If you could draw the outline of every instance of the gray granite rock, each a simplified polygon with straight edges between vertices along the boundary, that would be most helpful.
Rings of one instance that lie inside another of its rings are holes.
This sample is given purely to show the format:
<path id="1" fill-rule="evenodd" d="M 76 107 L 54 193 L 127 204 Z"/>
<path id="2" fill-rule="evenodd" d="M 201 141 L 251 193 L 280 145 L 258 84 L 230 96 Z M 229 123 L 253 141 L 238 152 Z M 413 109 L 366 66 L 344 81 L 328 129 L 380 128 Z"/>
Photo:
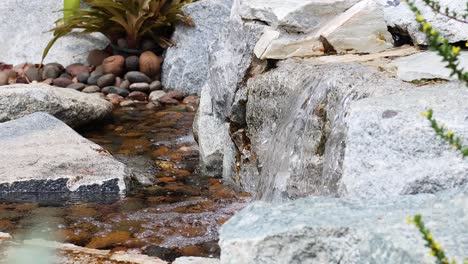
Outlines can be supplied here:
<path id="1" fill-rule="evenodd" d="M 17 64 L 27 62 L 40 63 L 43 51 L 47 44 L 53 38 L 53 33 L 48 31 L 55 26 L 54 22 L 64 16 L 62 12 L 53 12 L 63 9 L 63 1 L 49 0 L 40 1 L 18 0 L 3 0 L 0 6 L 0 12 L 3 18 L 0 24 L 0 39 L 2 39 L 2 44 L 0 47 L 0 60 L 12 64 Z M 82 35 L 74 33 L 69 36 L 63 38 L 57 41 L 50 51 L 48 56 L 45 62 L 59 62 L 65 65 L 78 62 L 86 64 L 88 52 L 93 49 L 104 49 L 108 44 L 108 40 L 102 34 Z"/>
<path id="2" fill-rule="evenodd" d="M 64 123 L 49 114 L 39 112 L 11 121 L 0 123 L 0 174 L 0 199 L 15 199 L 23 196 L 40 199 L 49 195 L 57 198 L 71 196 L 75 198 L 92 199 L 92 196 L 117 196 L 125 191 L 125 182 L 130 175 L 125 165 L 119 162 L 101 147 L 82 137 Z"/>
<path id="3" fill-rule="evenodd" d="M 162 71 L 162 83 L 165 88 L 170 90 L 181 89 L 189 94 L 200 94 L 202 86 L 207 82 L 209 67 L 209 46 L 214 42 L 219 39 L 221 32 L 227 27 L 232 4 L 233 0 L 205 0 L 189 4 L 183 7 L 184 12 L 193 19 L 195 26 L 177 25 L 173 37 L 176 45 L 167 49 Z"/>
<path id="4" fill-rule="evenodd" d="M 0 93 L 0 122 L 16 119 L 35 112 L 46 112 L 56 117 L 71 126 L 75 127 L 99 120 L 107 116 L 112 110 L 112 105 L 105 100 L 83 93 L 70 89 L 62 89 L 39 83 L 40 84 L 18 84 L 6 86 L 2 86 Z"/>
<path id="5" fill-rule="evenodd" d="M 382 200 L 376 199 L 360 200 L 317 197 L 300 199 L 295 201 L 276 205 L 260 202 L 253 203 L 238 213 L 220 229 L 221 264 L 278 264 L 289 263 L 294 264 L 311 263 L 399 263 L 403 264 L 422 263 L 426 264 L 434 263 L 434 258 L 429 254 L 421 235 L 414 225 L 406 223 L 405 219 L 421 213 L 435 240 L 443 247 L 450 259 L 455 258 L 461 262 L 468 251 L 468 241 L 466 235 L 468 231 L 468 188 L 465 187 L 436 195 L 421 194 L 413 196 L 403 196 Z"/>

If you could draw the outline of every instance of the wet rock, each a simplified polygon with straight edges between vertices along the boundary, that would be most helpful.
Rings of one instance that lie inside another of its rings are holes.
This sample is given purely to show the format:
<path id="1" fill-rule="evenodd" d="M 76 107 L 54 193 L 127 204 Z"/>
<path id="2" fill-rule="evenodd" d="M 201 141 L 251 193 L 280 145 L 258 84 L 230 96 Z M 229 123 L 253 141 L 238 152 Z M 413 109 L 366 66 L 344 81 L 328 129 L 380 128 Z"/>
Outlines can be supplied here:
<path id="1" fill-rule="evenodd" d="M 104 74 L 109 74 L 111 73 L 117 76 L 121 75 L 124 71 L 125 59 L 123 56 L 118 55 L 114 55 L 105 59 L 102 64 Z"/>
<path id="2" fill-rule="evenodd" d="M 97 93 L 101 91 L 100 87 L 96 86 L 89 86 L 85 87 L 82 91 L 84 93 Z"/>
<path id="3" fill-rule="evenodd" d="M 85 84 L 81 83 L 75 83 L 74 84 L 70 84 L 70 85 L 66 87 L 72 89 L 79 91 L 82 91 L 86 86 Z"/>
<path id="4" fill-rule="evenodd" d="M 90 243 L 88 243 L 86 247 L 91 248 L 99 249 L 106 248 L 115 247 L 121 245 L 123 245 L 126 241 L 131 239 L 131 235 L 129 232 L 125 231 L 115 231 L 103 236 L 94 236 Z"/>
<path id="5" fill-rule="evenodd" d="M 119 107 L 133 107 L 137 105 L 138 103 L 138 102 L 134 100 L 130 100 L 124 99 L 126 100 L 121 101 L 119 105 L 121 106 Z"/>
<path id="6" fill-rule="evenodd" d="M 119 86 L 120 88 L 125 89 L 129 89 L 130 83 L 128 80 L 123 80 Z"/>
<path id="7" fill-rule="evenodd" d="M 35 113 L 18 119 L 0 124 L 0 142 L 3 147 L 0 151 L 0 171 L 5 172 L 0 175 L 0 187 L 3 200 L 9 196 L 33 194 L 56 195 L 56 199 L 65 196 L 76 194 L 76 198 L 83 199 L 92 199 L 92 195 L 104 195 L 117 196 L 125 191 L 125 185 L 124 181 L 129 175 L 125 165 L 117 161 L 106 151 L 99 146 L 81 136 L 61 121 L 46 113 Z M 66 89 L 66 91 L 78 92 Z"/>
<path id="8" fill-rule="evenodd" d="M 166 95 L 169 97 L 177 100 L 180 101 L 184 99 L 185 95 L 183 92 L 179 91 L 169 91 Z"/>
<path id="9" fill-rule="evenodd" d="M 114 74 L 105 74 L 99 78 L 97 82 L 97 86 L 101 87 L 101 88 L 114 85 L 115 81 L 116 78 Z"/>
<path id="10" fill-rule="evenodd" d="M 67 73 L 74 77 L 81 73 L 86 72 L 88 72 L 89 73 L 91 69 L 89 69 L 91 68 L 80 63 L 74 63 L 76 64 L 72 64 L 66 67 L 65 69 Z"/>
<path id="11" fill-rule="evenodd" d="M 463 259 L 468 251 L 468 243 L 464 238 L 468 230 L 466 205 L 468 201 L 468 187 L 464 187 L 435 195 L 410 195 L 383 199 L 358 199 L 322 197 L 313 197 L 275 205 L 259 202 L 251 204 L 223 225 L 220 231 L 221 263 L 254 263 L 258 264 L 295 263 L 420 263 L 428 264 L 433 262 L 433 258 L 429 254 L 425 243 L 416 227 L 405 222 L 408 217 L 421 214 L 432 234 L 442 243 L 446 254 L 456 259 Z"/>
<path id="12" fill-rule="evenodd" d="M 1 72 L 0 73 L 0 85 L 7 85 L 9 82 L 9 77 L 7 73 L 3 71 Z"/>
<path id="13" fill-rule="evenodd" d="M 127 71 L 138 71 L 139 69 L 139 58 L 136 56 L 130 56 L 126 58 L 125 63 Z"/>
<path id="14" fill-rule="evenodd" d="M 107 52 L 100 50 L 96 50 L 96 49 L 90 51 L 87 58 L 88 64 L 92 66 L 97 66 L 95 67 L 102 65 L 103 61 L 110 56 L 109 55 Z"/>
<path id="15" fill-rule="evenodd" d="M 144 107 L 149 110 L 153 110 L 157 109 L 161 106 L 159 102 L 151 102 L 149 103 Z"/>
<path id="16" fill-rule="evenodd" d="M 177 258 L 181 256 L 180 254 L 173 250 L 155 245 L 150 245 L 144 249 L 143 253 L 149 256 L 152 256 L 157 257 L 166 261 L 172 262 L 173 261 Z"/>
<path id="17" fill-rule="evenodd" d="M 151 79 L 145 74 L 141 72 L 133 71 L 131 71 L 127 73 L 124 78 L 130 82 L 130 84 L 135 83 L 151 83 Z"/>
<path id="18" fill-rule="evenodd" d="M 109 86 L 107 87 L 103 87 L 101 91 L 106 94 L 115 94 L 119 95 L 123 97 L 127 97 L 129 95 L 129 91 L 128 90 L 113 86 Z"/>
<path id="19" fill-rule="evenodd" d="M 163 89 L 162 85 L 160 81 L 154 81 L 150 84 L 150 88 L 149 86 L 151 92 L 154 91 L 158 90 L 162 90 Z"/>
<path id="20" fill-rule="evenodd" d="M 219 40 L 223 31 L 229 27 L 229 20 L 233 0 L 206 0 L 188 4 L 183 7 L 184 12 L 193 19 L 196 26 L 194 27 L 181 24 L 176 25 L 175 31 L 173 35 L 173 40 L 178 44 L 167 49 L 161 77 L 162 83 L 168 90 L 181 89 L 189 94 L 199 94 L 203 86 L 208 82 L 209 68 L 209 63 L 210 45 L 214 42 Z"/>
<path id="21" fill-rule="evenodd" d="M 117 94 L 114 94 L 110 93 L 112 94 L 107 94 L 106 97 L 113 105 L 119 105 L 124 99 L 123 97 Z"/>
<path id="22" fill-rule="evenodd" d="M 144 73 L 146 75 L 151 78 L 156 78 L 154 77 L 159 76 L 161 69 L 161 65 L 163 61 L 163 59 L 152 52 L 150 51 L 145 51 L 140 55 L 139 62 L 139 66 L 140 72 Z"/>
<path id="23" fill-rule="evenodd" d="M 43 80 L 42 77 L 42 71 L 38 68 L 34 67 L 30 67 L 26 70 L 25 74 L 28 79 L 30 82 L 35 81 L 39 82 Z"/>
<path id="24" fill-rule="evenodd" d="M 90 75 L 91 74 L 87 72 L 83 72 L 81 73 L 76 76 L 78 81 L 78 82 L 86 84 L 88 79 L 89 79 Z"/>
<path id="25" fill-rule="evenodd" d="M 97 73 L 95 74 L 90 74 L 92 75 L 88 78 L 87 83 L 89 85 L 97 85 L 98 79 L 105 75 Z"/>
<path id="26" fill-rule="evenodd" d="M 146 101 L 148 99 L 148 95 L 146 93 L 138 91 L 135 91 L 131 92 L 128 96 L 128 98 L 139 101 Z"/>
<path id="27" fill-rule="evenodd" d="M 150 91 L 150 85 L 147 83 L 132 83 L 129 87 L 130 91 L 136 91 L 149 93 Z"/>
<path id="28" fill-rule="evenodd" d="M 71 79 L 70 79 L 63 77 L 58 78 L 54 79 L 52 83 L 53 83 L 54 86 L 56 86 L 64 88 L 74 83 L 73 82 Z"/>
<path id="29" fill-rule="evenodd" d="M 159 103 L 169 105 L 176 105 L 180 103 L 179 101 L 173 98 L 168 96 L 169 95 L 165 95 L 158 99 Z"/>
<path id="30" fill-rule="evenodd" d="M 184 98 L 182 102 L 184 104 L 188 104 L 194 106 L 198 106 L 200 102 L 200 100 L 198 96 L 188 96 Z"/>
<path id="31" fill-rule="evenodd" d="M 0 122 L 16 119 L 35 112 L 46 112 L 57 117 L 69 125 L 75 127 L 94 121 L 99 120 L 110 114 L 112 109 L 110 104 L 104 100 L 87 95 L 71 89 L 60 89 L 44 84 L 34 84 L 27 85 L 17 84 L 15 85 L 3 86 L 0 92 Z"/>
<path id="32" fill-rule="evenodd" d="M 158 91 L 154 91 L 150 93 L 149 98 L 152 102 L 160 103 L 159 102 L 159 100 L 166 95 L 166 92 L 160 90 Z"/>

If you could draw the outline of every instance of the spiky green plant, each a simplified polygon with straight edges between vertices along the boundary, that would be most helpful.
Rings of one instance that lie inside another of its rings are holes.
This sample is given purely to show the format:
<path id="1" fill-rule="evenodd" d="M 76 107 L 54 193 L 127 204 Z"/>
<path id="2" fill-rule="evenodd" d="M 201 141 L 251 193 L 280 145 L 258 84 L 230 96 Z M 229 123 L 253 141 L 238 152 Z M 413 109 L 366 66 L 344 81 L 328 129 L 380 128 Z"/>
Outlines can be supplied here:
<path id="1" fill-rule="evenodd" d="M 99 32 L 106 36 L 114 44 L 118 38 L 126 38 L 129 48 L 136 48 L 141 40 L 145 38 L 151 39 L 164 48 L 173 44 L 170 39 L 170 35 L 172 27 L 175 23 L 181 22 L 189 25 L 193 25 L 192 19 L 186 15 L 180 8 L 193 0 L 85 0 L 84 4 L 89 7 L 85 8 L 61 11 L 73 11 L 65 20 L 61 19 L 56 21 L 56 27 L 50 30 L 55 34 L 44 50 L 42 60 L 44 60 L 50 50 L 57 40 L 67 35 L 77 28 L 83 34 Z"/>

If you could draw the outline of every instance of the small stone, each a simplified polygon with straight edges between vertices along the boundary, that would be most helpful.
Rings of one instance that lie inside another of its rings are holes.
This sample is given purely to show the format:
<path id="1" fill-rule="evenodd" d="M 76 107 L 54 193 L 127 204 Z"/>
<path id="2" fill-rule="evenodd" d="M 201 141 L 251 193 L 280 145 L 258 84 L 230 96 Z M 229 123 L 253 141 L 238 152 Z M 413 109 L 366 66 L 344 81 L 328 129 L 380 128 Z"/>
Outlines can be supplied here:
<path id="1" fill-rule="evenodd" d="M 52 85 L 53 81 L 53 79 L 51 78 L 49 78 L 41 82 L 48 85 Z"/>
<path id="2" fill-rule="evenodd" d="M 120 48 L 126 49 L 128 48 L 128 44 L 127 40 L 123 38 L 119 38 L 117 41 L 117 46 Z"/>
<path id="3" fill-rule="evenodd" d="M 96 67 L 102 65 L 103 61 L 110 56 L 107 52 L 100 50 L 91 50 L 88 55 L 88 56 L 87 60 L 89 65 L 96 66 Z"/>
<path id="4" fill-rule="evenodd" d="M 102 90 L 97 86 L 93 85 L 94 86 L 89 86 L 85 87 L 82 91 L 84 93 L 98 93 Z"/>
<path id="5" fill-rule="evenodd" d="M 130 83 L 128 80 L 123 80 L 119 87 L 125 89 L 129 89 Z"/>
<path id="6" fill-rule="evenodd" d="M 119 105 L 124 99 L 123 97 L 118 95 L 119 94 L 109 94 L 105 97 L 114 105 Z"/>
<path id="7" fill-rule="evenodd" d="M 86 72 L 81 72 L 83 73 L 78 74 L 76 77 L 78 81 L 78 82 L 83 83 L 87 83 L 88 78 L 90 77 L 90 73 Z"/>
<path id="8" fill-rule="evenodd" d="M 91 75 L 96 74 L 102 74 L 102 75 L 104 74 L 104 70 L 102 65 L 98 66 L 97 66 L 93 72 L 92 71 Z"/>
<path id="9" fill-rule="evenodd" d="M 25 74 L 28 79 L 31 83 L 33 81 L 37 81 L 39 82 L 43 80 L 42 77 L 42 73 L 40 69 L 35 67 L 30 67 L 26 70 Z"/>
<path id="10" fill-rule="evenodd" d="M 135 83 L 151 83 L 151 79 L 148 76 L 141 72 L 135 71 L 131 71 L 127 73 L 124 78 L 130 82 L 130 84 Z"/>
<path id="11" fill-rule="evenodd" d="M 52 83 L 53 83 L 53 85 L 64 88 L 69 86 L 69 85 L 73 84 L 73 81 L 70 79 L 62 77 L 54 79 Z"/>
<path id="12" fill-rule="evenodd" d="M 73 77 L 69 74 L 67 73 L 63 73 L 58 77 L 61 78 L 65 78 L 71 80 L 72 78 Z"/>
<path id="13" fill-rule="evenodd" d="M 129 86 L 130 91 L 149 92 L 150 90 L 150 85 L 147 83 L 134 83 Z"/>
<path id="14" fill-rule="evenodd" d="M 104 60 L 102 65 L 103 67 L 103 73 L 107 74 L 111 73 L 117 76 L 121 75 L 122 74 L 124 69 L 125 59 L 124 57 L 119 55 L 115 55 L 107 58 Z"/>
<path id="15" fill-rule="evenodd" d="M 150 51 L 146 51 L 141 54 L 139 60 L 139 66 L 140 72 L 141 72 L 152 78 L 160 74 L 161 66 L 163 59 L 159 57 L 152 52 Z"/>
<path id="16" fill-rule="evenodd" d="M 162 104 L 171 105 L 175 105 L 179 104 L 179 101 L 173 98 L 168 96 L 169 95 L 166 95 L 162 97 L 159 100 L 159 102 Z"/>
<path id="17" fill-rule="evenodd" d="M 179 91 L 171 91 L 167 93 L 167 96 L 174 99 L 179 100 L 179 101 L 184 99 L 185 95 L 183 92 Z"/>
<path id="18" fill-rule="evenodd" d="M 51 78 L 53 79 L 58 78 L 63 71 L 63 66 L 55 64 L 48 64 L 44 66 L 42 73 L 42 77 L 43 79 L 47 79 Z"/>
<path id="19" fill-rule="evenodd" d="M 17 74 L 14 70 L 10 69 L 4 70 L 5 73 L 7 73 L 10 79 L 15 79 L 17 78 Z"/>
<path id="20" fill-rule="evenodd" d="M 199 105 L 200 99 L 198 96 L 188 96 L 184 98 L 182 102 L 183 104 L 187 104 L 197 106 Z"/>
<path id="21" fill-rule="evenodd" d="M 109 87 L 104 87 L 101 91 L 106 94 L 117 94 L 123 97 L 127 97 L 129 95 L 129 91 L 125 89 L 123 89 L 119 87 L 111 86 L 107 86 Z"/>
<path id="22" fill-rule="evenodd" d="M 136 102 L 132 100 L 125 100 L 121 102 L 120 101 L 120 106 L 123 107 L 132 107 L 137 105 L 137 102 Z"/>
<path id="23" fill-rule="evenodd" d="M 131 92 L 128 96 L 128 98 L 139 101 L 146 101 L 148 97 L 146 93 L 139 91 L 135 91 Z"/>
<path id="24" fill-rule="evenodd" d="M 157 90 L 159 91 L 153 91 L 149 96 L 150 101 L 154 103 L 159 103 L 160 98 L 164 97 L 166 94 L 167 93 L 161 90 Z"/>
<path id="25" fill-rule="evenodd" d="M 127 58 L 126 59 L 125 63 L 127 71 L 138 71 L 139 69 L 139 58 L 136 56 L 131 56 Z"/>
<path id="26" fill-rule="evenodd" d="M 123 81 L 121 77 L 116 77 L 115 81 L 114 86 L 120 87 L 120 86 Z"/>
<path id="27" fill-rule="evenodd" d="M 89 85 L 97 85 L 98 80 L 104 75 L 102 74 L 90 74 L 92 75 L 88 78 L 87 83 Z"/>
<path id="28" fill-rule="evenodd" d="M 107 74 L 100 77 L 97 82 L 97 85 L 102 88 L 105 87 L 109 86 L 113 86 L 115 82 L 115 75 L 111 73 L 112 74 Z"/>
<path id="29" fill-rule="evenodd" d="M 8 85 L 9 83 L 9 77 L 7 73 L 2 71 L 1 73 L 0 71 L 0 85 Z"/>
<path id="30" fill-rule="evenodd" d="M 157 109 L 162 105 L 158 102 L 151 102 L 147 104 L 146 104 L 145 108 L 149 110 L 153 110 Z"/>
<path id="31" fill-rule="evenodd" d="M 150 91 L 162 90 L 163 88 L 161 82 L 157 80 L 158 81 L 153 81 L 150 85 Z"/>
<path id="32" fill-rule="evenodd" d="M 66 72 L 72 76 L 76 76 L 81 73 L 84 72 L 88 72 L 88 74 L 91 70 L 90 67 L 84 65 L 80 63 L 74 63 L 76 64 L 72 64 L 66 67 Z"/>
<path id="33" fill-rule="evenodd" d="M 79 91 L 83 90 L 86 86 L 85 84 L 81 83 L 74 83 L 67 86 L 67 88 L 69 88 Z"/>

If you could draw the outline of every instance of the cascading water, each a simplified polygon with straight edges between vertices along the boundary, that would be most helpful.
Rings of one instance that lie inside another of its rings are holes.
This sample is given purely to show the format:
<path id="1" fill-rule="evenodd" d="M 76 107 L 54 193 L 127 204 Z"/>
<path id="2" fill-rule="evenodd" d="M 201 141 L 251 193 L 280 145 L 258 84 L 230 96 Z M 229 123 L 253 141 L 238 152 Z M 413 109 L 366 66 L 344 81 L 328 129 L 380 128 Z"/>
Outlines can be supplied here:
<path id="1" fill-rule="evenodd" d="M 296 193 L 315 193 L 320 192 L 323 185 L 321 177 L 315 175 L 322 175 L 322 168 L 323 160 L 329 127 L 326 109 L 328 88 L 333 86 L 325 80 L 319 79 L 304 80 L 310 84 L 301 92 L 292 97 L 290 102 L 279 122 L 273 137 L 267 144 L 266 153 L 258 186 L 256 199 L 272 202 L 278 202 L 294 197 Z M 310 190 L 311 186 L 316 190 Z"/>

